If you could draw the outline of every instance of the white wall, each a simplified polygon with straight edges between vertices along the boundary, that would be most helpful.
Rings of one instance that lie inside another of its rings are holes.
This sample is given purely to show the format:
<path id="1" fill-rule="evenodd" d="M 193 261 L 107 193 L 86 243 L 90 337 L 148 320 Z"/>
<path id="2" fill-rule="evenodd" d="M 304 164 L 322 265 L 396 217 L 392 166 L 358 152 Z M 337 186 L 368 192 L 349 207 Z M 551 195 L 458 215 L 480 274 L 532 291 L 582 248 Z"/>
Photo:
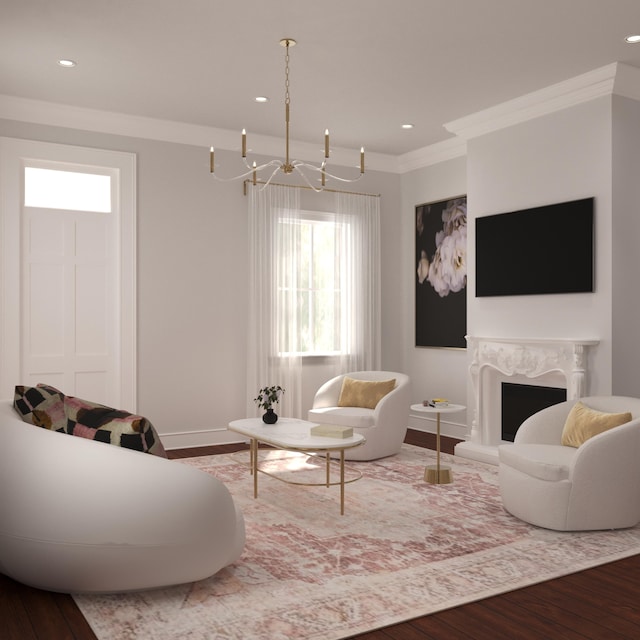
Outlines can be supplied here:
<path id="1" fill-rule="evenodd" d="M 198 445 L 229 440 L 226 423 L 245 415 L 246 395 L 254 392 L 246 389 L 247 229 L 246 202 L 240 182 L 222 183 L 210 179 L 207 148 L 12 121 L 0 119 L 0 135 L 132 152 L 137 154 L 138 304 L 138 411 L 152 420 L 168 447 Z M 401 364 L 401 327 L 396 317 L 403 300 L 397 286 L 401 270 L 400 177 L 394 174 L 370 171 L 357 184 L 357 191 L 381 194 L 382 254 L 383 280 L 382 285 L 383 367 L 398 368 Z M 304 399 L 309 407 L 314 392 L 327 376 L 322 362 L 314 361 L 305 372 Z M 304 193 L 304 206 L 321 209 L 323 194 Z M 224 161 L 226 152 L 217 152 L 219 162 Z"/>
<path id="2" fill-rule="evenodd" d="M 430 397 L 445 397 L 455 403 L 466 404 L 468 375 L 467 368 L 466 350 L 415 347 L 415 287 L 417 266 L 414 262 L 415 250 L 415 206 L 467 194 L 466 157 L 458 158 L 406 173 L 402 177 L 403 245 L 402 273 L 400 279 L 403 301 L 401 309 L 404 351 L 404 372 L 410 376 L 412 383 L 412 403 L 419 403 Z M 466 416 L 464 412 L 442 417 L 441 433 L 462 439 L 466 432 Z M 409 424 L 412 428 L 429 431 L 435 430 L 434 419 L 423 415 L 411 415 Z"/>
<path id="3" fill-rule="evenodd" d="M 640 161 L 638 153 L 640 146 L 640 102 L 617 96 L 613 96 L 613 200 L 612 204 L 613 218 L 613 273 L 612 290 L 613 342 L 612 355 L 613 363 L 612 390 L 614 394 L 640 397 L 640 341 L 637 336 L 640 325 L 640 282 L 639 251 L 640 229 Z"/>
<path id="4" fill-rule="evenodd" d="M 476 298 L 473 267 L 469 268 L 468 291 L 468 330 L 472 335 L 487 336 L 557 338 L 592 338 L 601 340 L 591 360 L 595 372 L 589 382 L 588 393 L 611 393 L 612 381 L 612 236 L 611 213 L 612 187 L 611 152 L 611 97 L 604 97 L 470 140 L 468 146 L 469 233 L 468 240 L 469 265 L 475 264 L 475 217 L 595 196 L 595 292 L 587 294 L 551 295 Z M 541 246 L 540 260 L 547 258 Z"/>

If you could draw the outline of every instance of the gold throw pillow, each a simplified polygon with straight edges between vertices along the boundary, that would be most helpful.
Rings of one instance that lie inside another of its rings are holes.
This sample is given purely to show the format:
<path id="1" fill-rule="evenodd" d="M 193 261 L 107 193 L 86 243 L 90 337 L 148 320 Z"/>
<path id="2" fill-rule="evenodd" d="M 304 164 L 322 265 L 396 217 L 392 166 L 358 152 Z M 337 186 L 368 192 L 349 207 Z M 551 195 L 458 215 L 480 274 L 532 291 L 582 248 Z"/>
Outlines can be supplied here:
<path id="1" fill-rule="evenodd" d="M 565 423 L 562 435 L 562 445 L 576 447 L 578 447 L 590 438 L 603 432 L 631 421 L 632 417 L 631 412 L 617 413 L 607 413 L 595 410 L 578 401 L 573 407 L 570 412 Z"/>
<path id="2" fill-rule="evenodd" d="M 338 406 L 343 407 L 357 407 L 374 409 L 380 400 L 391 391 L 395 388 L 396 383 L 395 379 L 380 381 L 375 381 L 357 380 L 345 376 L 343 382 L 339 399 Z"/>

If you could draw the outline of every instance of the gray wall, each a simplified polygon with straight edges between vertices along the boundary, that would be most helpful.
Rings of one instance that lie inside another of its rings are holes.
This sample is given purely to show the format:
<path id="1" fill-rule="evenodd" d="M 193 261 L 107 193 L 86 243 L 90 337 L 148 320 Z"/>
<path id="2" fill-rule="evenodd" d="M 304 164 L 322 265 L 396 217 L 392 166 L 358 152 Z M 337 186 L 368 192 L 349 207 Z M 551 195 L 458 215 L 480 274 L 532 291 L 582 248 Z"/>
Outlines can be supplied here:
<path id="1" fill-rule="evenodd" d="M 169 447 L 224 441 L 229 436 L 223 431 L 230 420 L 245 416 L 247 395 L 257 390 L 246 390 L 247 228 L 247 202 L 240 182 L 224 183 L 214 182 L 208 172 L 208 148 L 5 120 L 0 120 L 0 135 L 136 153 L 137 158 L 138 346 L 138 411 L 150 418 Z M 393 369 L 402 367 L 402 334 L 396 311 L 403 305 L 398 285 L 401 269 L 400 177 L 394 174 L 369 170 L 357 185 L 357 191 L 381 194 L 382 254 L 382 297 L 383 367 Z M 317 387 L 326 379 L 326 368 L 317 361 L 305 368 L 304 399 L 308 406 Z M 304 195 L 305 207 L 322 209 L 322 197 L 309 192 Z M 221 162 L 229 152 L 216 152 Z"/>
<path id="2" fill-rule="evenodd" d="M 638 243 L 640 239 L 640 160 L 638 154 L 640 147 L 640 102 L 617 96 L 613 96 L 613 158 L 612 239 L 613 243 L 612 316 L 612 359 L 613 363 L 612 390 L 615 394 L 640 397 L 640 341 L 637 336 L 640 325 L 640 264 Z"/>
<path id="3" fill-rule="evenodd" d="M 414 262 L 415 252 L 415 205 L 443 200 L 467 193 L 466 158 L 460 157 L 455 159 L 412 171 L 402 175 L 403 246 L 403 271 L 400 282 L 404 300 L 402 307 L 402 325 L 404 341 L 404 370 L 412 380 L 412 403 L 419 403 L 430 397 L 445 397 L 458 404 L 466 404 L 467 369 L 466 350 L 415 347 L 415 287 L 417 266 Z M 466 433 L 466 418 L 464 412 L 442 417 L 442 432 L 462 439 Z M 423 430 L 435 430 L 433 419 L 423 414 L 410 416 L 410 427 Z"/>

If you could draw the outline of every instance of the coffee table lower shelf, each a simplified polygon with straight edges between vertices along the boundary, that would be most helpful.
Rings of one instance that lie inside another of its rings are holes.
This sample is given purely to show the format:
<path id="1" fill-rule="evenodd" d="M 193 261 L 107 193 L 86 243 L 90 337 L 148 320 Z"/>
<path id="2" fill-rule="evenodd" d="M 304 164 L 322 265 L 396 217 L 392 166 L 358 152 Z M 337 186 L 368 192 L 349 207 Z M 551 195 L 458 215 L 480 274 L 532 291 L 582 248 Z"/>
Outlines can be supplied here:
<path id="1" fill-rule="evenodd" d="M 309 452 L 283 450 L 274 448 L 258 448 L 258 468 L 259 472 L 288 484 L 304 486 L 336 486 L 340 484 L 339 470 L 340 468 L 339 461 L 327 455 Z M 251 450 L 247 458 L 247 452 L 240 451 L 229 455 L 237 463 L 249 469 L 251 474 L 253 473 L 251 465 Z M 348 484 L 358 480 L 363 476 L 361 471 L 345 464 L 345 476 L 344 483 Z"/>
<path id="2" fill-rule="evenodd" d="M 355 471 L 345 465 L 344 454 L 344 449 L 340 449 L 340 457 L 337 462 L 331 459 L 329 450 L 322 455 L 317 452 L 311 452 L 300 449 L 272 449 L 285 454 L 296 454 L 303 456 L 323 459 L 324 473 L 324 481 L 308 482 L 286 479 L 267 469 L 268 464 L 263 460 L 261 466 L 259 458 L 259 441 L 255 439 L 250 439 L 250 459 L 249 468 L 254 480 L 254 498 L 258 498 L 258 471 L 287 483 L 308 486 L 324 486 L 328 487 L 338 485 L 340 489 L 340 514 L 344 515 L 345 484 L 356 481 L 362 477 L 361 472 L 356 472 L 357 477 L 346 478 L 347 469 Z M 331 466 L 338 466 L 338 480 L 331 480 Z M 261 451 L 270 451 L 264 449 Z"/>
<path id="3" fill-rule="evenodd" d="M 292 484 L 340 486 L 340 513 L 344 516 L 344 504 L 345 484 L 360 479 L 361 473 L 347 479 L 345 473 L 345 449 L 364 444 L 364 437 L 357 434 L 343 440 L 335 438 L 326 438 L 310 435 L 310 428 L 316 424 L 302 420 L 287 418 L 283 418 L 275 425 L 265 427 L 259 419 L 243 419 L 229 423 L 229 429 L 249 438 L 250 448 L 250 471 L 253 476 L 254 498 L 258 497 L 258 473 L 262 472 Z M 307 482 L 303 480 L 298 481 L 284 480 L 268 470 L 263 460 L 259 462 L 259 443 L 263 443 L 275 448 L 275 450 L 293 453 L 322 460 L 323 468 L 323 481 Z M 337 464 L 339 469 L 339 480 L 331 480 L 331 467 Z M 331 455 L 339 457 L 337 463 L 331 459 Z M 350 474 L 355 470 L 348 469 Z"/>

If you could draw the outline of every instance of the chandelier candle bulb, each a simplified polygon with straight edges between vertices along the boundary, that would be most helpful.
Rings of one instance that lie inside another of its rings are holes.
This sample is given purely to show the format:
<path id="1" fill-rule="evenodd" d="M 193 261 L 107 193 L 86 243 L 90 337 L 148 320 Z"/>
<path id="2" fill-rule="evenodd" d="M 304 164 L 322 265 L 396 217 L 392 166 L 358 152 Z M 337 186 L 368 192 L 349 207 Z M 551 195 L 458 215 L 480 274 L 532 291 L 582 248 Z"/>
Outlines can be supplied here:
<path id="1" fill-rule="evenodd" d="M 257 174 L 256 170 L 257 166 L 255 161 L 254 161 L 252 166 L 253 168 L 253 185 L 256 185 L 257 183 Z"/>
<path id="2" fill-rule="evenodd" d="M 246 159 L 246 131 L 244 128 L 242 131 L 242 157 Z"/>
<path id="3" fill-rule="evenodd" d="M 329 157 L 329 130 L 325 128 L 325 158 L 328 159 Z"/>
<path id="4" fill-rule="evenodd" d="M 214 173 L 214 148 L 212 145 L 210 148 L 210 172 L 213 173 Z"/>
<path id="5" fill-rule="evenodd" d="M 361 174 L 364 174 L 365 170 L 364 150 L 364 147 L 361 147 L 360 158 L 360 170 Z"/>

